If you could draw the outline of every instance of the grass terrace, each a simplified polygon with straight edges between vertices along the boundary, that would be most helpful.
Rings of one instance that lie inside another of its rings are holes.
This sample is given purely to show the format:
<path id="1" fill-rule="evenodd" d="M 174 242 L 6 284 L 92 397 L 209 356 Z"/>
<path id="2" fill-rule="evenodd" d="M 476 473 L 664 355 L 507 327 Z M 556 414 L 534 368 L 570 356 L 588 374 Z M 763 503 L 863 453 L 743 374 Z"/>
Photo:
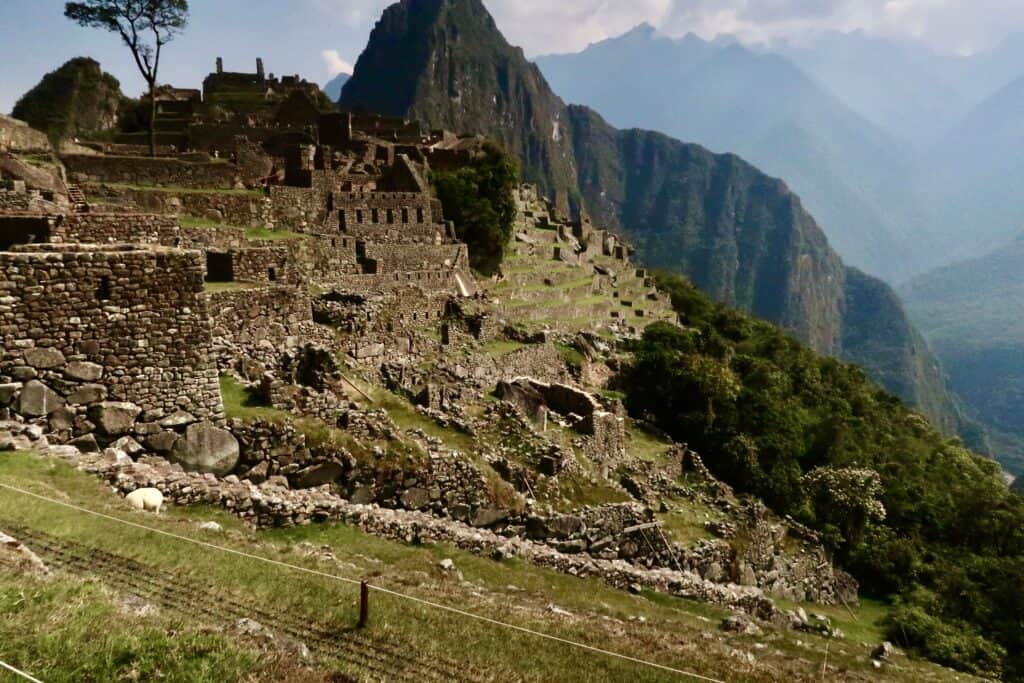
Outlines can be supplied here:
<path id="1" fill-rule="evenodd" d="M 6 491 L 0 498 L 0 528 L 47 536 L 51 542 L 72 547 L 84 564 L 46 580 L 7 572 L 0 574 L 0 640 L 5 661 L 43 680 L 293 681 L 386 680 L 649 681 L 687 680 L 667 672 L 493 625 L 386 594 L 370 592 L 370 621 L 364 630 L 354 630 L 358 611 L 356 586 L 207 548 Z M 186 537 L 378 586 L 565 639 L 729 681 L 819 681 L 824 664 L 829 680 L 954 681 L 969 678 L 898 656 L 882 673 L 873 671 L 863 642 L 875 643 L 882 634 L 875 625 L 886 608 L 869 603 L 848 612 L 842 608 L 828 613 L 852 638 L 830 642 L 809 634 L 771 630 L 759 637 L 724 634 L 716 628 L 724 613 L 710 606 L 645 591 L 640 596 L 612 589 L 597 580 L 571 577 L 512 560 L 492 561 L 441 544 L 412 545 L 373 537 L 346 525 L 328 524 L 255 532 L 218 510 L 173 507 L 159 517 L 131 511 L 107 486 L 67 465 L 24 453 L 0 455 L 0 483 Z M 239 634 L 236 624 L 243 613 L 272 629 L 286 628 L 314 649 L 308 659 L 290 654 L 280 629 L 272 641 Z M 200 531 L 198 523 L 209 519 L 224 525 L 221 532 Z M 330 647 L 316 647 L 313 630 L 329 639 Z M 445 572 L 438 563 L 451 558 L 458 572 Z M 99 563 L 97 551 L 110 554 Z M 174 585 L 170 595 L 159 586 Z"/>

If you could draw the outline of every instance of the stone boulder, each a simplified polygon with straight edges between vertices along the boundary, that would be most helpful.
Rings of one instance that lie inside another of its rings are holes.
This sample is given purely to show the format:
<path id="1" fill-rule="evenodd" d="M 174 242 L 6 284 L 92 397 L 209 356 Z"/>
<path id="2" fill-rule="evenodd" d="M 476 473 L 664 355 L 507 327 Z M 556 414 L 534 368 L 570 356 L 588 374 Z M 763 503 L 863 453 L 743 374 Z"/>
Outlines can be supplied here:
<path id="1" fill-rule="evenodd" d="M 400 499 L 404 508 L 411 510 L 419 510 L 425 508 L 430 502 L 430 496 L 426 489 L 419 487 L 413 487 L 404 492 Z"/>
<path id="2" fill-rule="evenodd" d="M 174 444 L 169 456 L 170 461 L 180 463 L 185 470 L 204 473 L 211 473 L 217 476 L 226 476 L 235 469 L 239 461 L 240 452 L 239 443 L 229 431 L 217 427 L 209 422 L 201 422 L 190 425 L 186 430 L 184 437 L 178 439 Z"/>
<path id="3" fill-rule="evenodd" d="M 298 489 L 307 488 L 312 488 L 336 481 L 344 474 L 345 469 L 343 465 L 336 462 L 331 461 L 308 467 L 295 473 L 289 480 L 293 487 Z"/>
<path id="4" fill-rule="evenodd" d="M 48 348 L 29 348 L 24 351 L 24 356 L 26 364 L 37 369 L 49 369 L 61 366 L 65 363 L 65 358 L 62 352 L 56 349 Z"/>
<path id="5" fill-rule="evenodd" d="M 0 385 L 0 406 L 7 406 L 11 404 L 18 392 L 22 387 L 22 383 L 5 383 Z"/>
<path id="6" fill-rule="evenodd" d="M 68 396 L 68 402 L 77 405 L 88 405 L 103 401 L 108 394 L 105 386 L 98 384 L 82 384 Z"/>
<path id="7" fill-rule="evenodd" d="M 146 437 L 145 444 L 151 450 L 162 455 L 166 455 L 172 451 L 175 444 L 180 437 L 173 431 L 159 431 Z"/>
<path id="8" fill-rule="evenodd" d="M 47 416 L 64 406 L 66 402 L 60 395 L 38 380 L 30 380 L 22 389 L 19 397 L 18 412 L 27 417 L 42 417 Z"/>
<path id="9" fill-rule="evenodd" d="M 508 519 L 509 515 L 508 511 L 497 508 L 479 508 L 473 515 L 470 524 L 475 527 L 481 528 L 491 526 Z"/>
<path id="10" fill-rule="evenodd" d="M 100 379 L 103 375 L 104 370 L 102 366 L 95 363 L 80 361 L 74 361 L 66 365 L 64 372 L 70 378 L 85 382 L 94 382 Z"/>
<path id="11" fill-rule="evenodd" d="M 89 419 L 95 424 L 100 432 L 106 436 L 117 437 L 123 436 L 131 431 L 136 420 L 142 411 L 140 407 L 134 404 L 126 402 L 103 402 L 91 407 L 88 412 Z"/>

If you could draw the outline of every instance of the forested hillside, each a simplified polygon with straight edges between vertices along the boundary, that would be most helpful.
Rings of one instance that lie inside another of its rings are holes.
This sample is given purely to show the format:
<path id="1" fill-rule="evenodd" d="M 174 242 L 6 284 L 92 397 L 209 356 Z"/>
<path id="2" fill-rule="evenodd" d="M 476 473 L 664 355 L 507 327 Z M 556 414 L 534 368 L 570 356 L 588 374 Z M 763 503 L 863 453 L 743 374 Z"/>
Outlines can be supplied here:
<path id="1" fill-rule="evenodd" d="M 758 495 L 779 512 L 790 514 L 818 530 L 842 564 L 856 575 L 867 595 L 894 596 L 899 607 L 889 625 L 890 637 L 938 662 L 972 671 L 996 673 L 1005 665 L 1011 678 L 1024 676 L 1024 596 L 1017 586 L 1024 571 L 1024 497 L 1010 493 L 1000 476 L 998 465 L 945 438 L 893 396 L 873 385 L 859 369 L 815 354 L 770 325 L 712 302 L 681 277 L 662 275 L 658 286 L 669 292 L 685 328 L 661 324 L 651 325 L 635 348 L 636 362 L 620 382 L 631 414 L 648 419 L 702 453 L 714 472 L 737 488 Z"/>

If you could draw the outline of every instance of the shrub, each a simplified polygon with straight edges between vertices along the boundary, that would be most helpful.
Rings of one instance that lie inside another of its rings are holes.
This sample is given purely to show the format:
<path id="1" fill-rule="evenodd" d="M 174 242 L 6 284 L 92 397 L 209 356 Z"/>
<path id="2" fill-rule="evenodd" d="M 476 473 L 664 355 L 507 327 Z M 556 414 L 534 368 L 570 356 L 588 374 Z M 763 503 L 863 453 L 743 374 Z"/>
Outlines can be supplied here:
<path id="1" fill-rule="evenodd" d="M 887 626 L 887 637 L 893 642 L 910 649 L 935 662 L 971 673 L 996 676 L 1001 675 L 1001 662 L 1007 653 L 1003 648 L 985 639 L 966 624 L 949 624 L 927 613 L 923 608 L 915 606 L 901 606 L 890 616 Z"/>
<path id="2" fill-rule="evenodd" d="M 516 213 L 514 194 L 518 181 L 518 169 L 514 160 L 494 143 L 486 142 L 469 165 L 454 171 L 435 172 L 431 177 L 446 217 L 454 222 L 457 236 L 469 246 L 470 266 L 486 275 L 494 274 L 502 262 L 506 246 L 512 235 Z"/>

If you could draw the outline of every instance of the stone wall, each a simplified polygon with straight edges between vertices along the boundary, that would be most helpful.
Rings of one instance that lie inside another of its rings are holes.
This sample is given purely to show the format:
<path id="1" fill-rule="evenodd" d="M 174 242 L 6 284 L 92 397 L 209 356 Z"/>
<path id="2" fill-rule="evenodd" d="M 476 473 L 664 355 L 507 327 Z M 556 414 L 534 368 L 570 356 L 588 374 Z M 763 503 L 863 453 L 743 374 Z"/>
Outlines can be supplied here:
<path id="1" fill-rule="evenodd" d="M 0 150 L 18 153 L 48 152 L 52 151 L 51 145 L 47 137 L 43 132 L 33 129 L 26 123 L 20 120 L 0 115 Z"/>
<path id="2" fill-rule="evenodd" d="M 12 415 L 46 424 L 52 432 L 68 438 L 95 432 L 111 437 L 125 432 L 138 420 L 151 423 L 184 410 L 194 419 L 219 419 L 224 417 L 217 372 L 211 356 L 211 330 L 203 287 L 203 265 L 200 252 L 118 246 L 113 247 L 40 245 L 15 252 L 0 252 L 0 401 Z M 120 427 L 112 427 L 111 410 Z"/>
<path id="3" fill-rule="evenodd" d="M 244 282 L 297 284 L 299 280 L 298 274 L 291 266 L 288 251 L 284 246 L 231 249 L 228 253 L 231 262 L 234 280 Z"/>
<path id="4" fill-rule="evenodd" d="M 450 271 L 468 267 L 468 247 L 463 244 L 426 245 L 422 244 L 397 244 L 365 243 L 361 255 L 367 260 L 376 262 L 376 273 L 383 274 L 408 273 L 418 271 Z"/>
<path id="5" fill-rule="evenodd" d="M 209 295 L 209 306 L 216 338 L 237 344 L 256 346 L 263 342 L 276 346 L 284 343 L 288 337 L 296 335 L 303 325 L 312 324 L 312 306 L 310 298 L 304 288 L 285 286 L 276 286 L 252 289 L 218 292 Z"/>
<path id="6" fill-rule="evenodd" d="M 294 267 L 300 270 L 308 281 L 328 286 L 344 278 L 361 272 L 361 267 L 357 261 L 355 240 L 340 236 L 313 236 L 307 239 L 288 240 L 287 247 Z"/>
<path id="7" fill-rule="evenodd" d="M 58 243 L 113 244 L 124 244 L 128 243 L 176 246 L 182 241 L 182 232 L 176 217 L 167 215 L 130 213 L 77 213 L 64 215 L 62 219 L 57 221 L 51 236 L 51 241 Z"/>
<path id="8" fill-rule="evenodd" d="M 279 229 L 287 229 L 299 232 L 316 232 L 323 226 L 327 216 L 327 193 L 311 188 L 284 186 L 270 186 L 270 197 L 273 222 Z"/>
<path id="9" fill-rule="evenodd" d="M 626 442 L 624 422 L 621 417 L 605 409 L 592 394 L 567 384 L 541 382 L 525 376 L 511 381 L 499 381 L 496 392 L 498 397 L 513 404 L 535 423 L 546 426 L 551 411 L 570 423 L 573 428 L 585 437 L 579 442 L 588 458 L 606 468 L 612 468 L 622 462 L 626 454 Z"/>
<path id="10" fill-rule="evenodd" d="M 212 505 L 222 507 L 258 527 L 292 526 L 332 520 L 359 527 L 372 534 L 404 541 L 444 543 L 481 556 L 496 557 L 517 557 L 524 561 L 574 576 L 594 576 L 617 588 L 640 585 L 680 597 L 712 603 L 728 609 L 745 611 L 759 618 L 787 623 L 789 619 L 758 588 L 711 583 L 690 572 L 664 569 L 646 569 L 618 560 L 601 560 L 584 553 L 570 554 L 561 552 L 548 544 L 436 517 L 425 511 L 392 510 L 347 501 L 331 492 L 327 486 L 310 489 L 291 490 L 269 480 L 260 485 L 233 476 L 221 479 L 200 474 L 190 474 L 160 458 L 142 458 L 137 463 L 113 448 L 103 453 L 81 453 L 71 447 L 49 448 L 50 456 L 64 458 L 80 469 L 98 475 L 124 494 L 142 487 L 157 487 L 168 501 L 176 505 Z"/>
<path id="11" fill-rule="evenodd" d="M 99 199 L 105 202 L 122 203 L 133 206 L 148 212 L 177 215 L 185 215 L 212 220 L 228 225 L 274 227 L 271 199 L 259 192 L 194 192 L 92 185 L 85 188 L 86 194 L 92 199 Z"/>
<path id="12" fill-rule="evenodd" d="M 62 155 L 62 159 L 67 169 L 70 178 L 77 182 L 122 183 L 192 188 L 232 189 L 244 185 L 253 186 L 258 179 L 245 177 L 242 169 L 226 161 L 204 162 L 189 162 L 174 158 L 91 155 Z"/>
<path id="13" fill-rule="evenodd" d="M 418 288 L 421 292 L 452 293 L 456 292 L 455 272 L 450 270 L 418 270 L 409 272 L 394 272 L 375 274 L 360 274 L 341 277 L 336 282 L 337 287 L 357 292 L 390 292 L 406 290 L 412 287 Z"/>
<path id="14" fill-rule="evenodd" d="M 339 223 L 342 232 L 360 237 L 372 238 L 376 240 L 432 242 L 436 236 L 445 237 L 444 225 L 439 222 L 442 217 L 440 208 L 429 194 L 409 192 L 375 192 L 367 193 L 349 192 L 336 194 L 334 198 L 335 205 L 338 209 Z"/>
<path id="15" fill-rule="evenodd" d="M 21 190 L 5 189 L 0 182 L 0 214 L 23 213 L 46 213 L 55 208 L 52 202 L 43 197 L 39 191 L 27 191 L 22 183 Z"/>

